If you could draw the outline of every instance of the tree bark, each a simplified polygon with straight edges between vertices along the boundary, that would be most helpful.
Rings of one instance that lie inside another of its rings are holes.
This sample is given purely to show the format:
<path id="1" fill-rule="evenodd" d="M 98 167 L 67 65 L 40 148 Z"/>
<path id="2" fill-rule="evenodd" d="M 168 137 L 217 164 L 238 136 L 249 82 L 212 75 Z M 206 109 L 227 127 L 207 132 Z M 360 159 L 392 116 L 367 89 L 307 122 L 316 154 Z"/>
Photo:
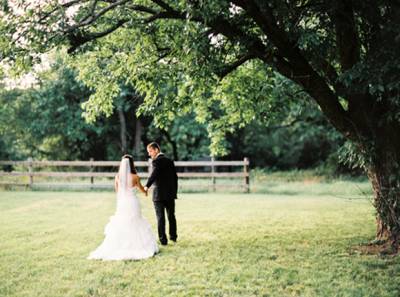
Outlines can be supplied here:
<path id="1" fill-rule="evenodd" d="M 141 139 L 143 131 L 143 126 L 140 120 L 141 119 L 135 118 L 135 127 L 134 146 L 134 150 L 137 157 L 137 158 L 141 158 L 144 155 L 142 151 L 141 144 Z"/>
<path id="2" fill-rule="evenodd" d="M 121 146 L 121 150 L 123 154 L 127 153 L 127 132 L 126 121 L 124 113 L 122 107 L 121 107 L 119 108 L 118 109 L 118 113 L 120 124 L 120 134 Z"/>
<path id="3" fill-rule="evenodd" d="M 177 144 L 176 141 L 173 140 L 170 134 L 166 130 L 162 129 L 161 128 L 160 132 L 164 135 L 168 142 L 172 145 L 173 155 L 175 161 L 179 160 Z"/>
<path id="4" fill-rule="evenodd" d="M 400 163 L 399 152 L 394 149 L 395 139 L 390 139 L 390 135 L 384 135 L 389 138 L 382 143 L 376 143 L 371 153 L 371 163 L 368 168 L 367 173 L 372 185 L 374 193 L 374 206 L 376 210 L 376 218 L 377 222 L 376 239 L 382 242 L 390 242 L 393 252 L 399 251 L 400 237 Z"/>

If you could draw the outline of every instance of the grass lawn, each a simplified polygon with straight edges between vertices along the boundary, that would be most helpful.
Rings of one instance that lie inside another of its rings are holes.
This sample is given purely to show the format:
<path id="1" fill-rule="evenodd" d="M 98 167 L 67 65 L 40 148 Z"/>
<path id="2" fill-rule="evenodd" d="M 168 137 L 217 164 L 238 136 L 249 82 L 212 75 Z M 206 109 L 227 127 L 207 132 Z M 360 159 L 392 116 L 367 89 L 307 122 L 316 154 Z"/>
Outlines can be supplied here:
<path id="1" fill-rule="evenodd" d="M 358 192 L 359 186 L 348 182 L 336 187 L 326 184 L 303 186 L 297 194 L 295 185 L 282 185 L 267 193 L 239 194 L 182 193 L 177 203 L 177 215 L 179 240 L 177 244 L 161 248 L 160 254 L 148 260 L 136 261 L 106 262 L 86 260 L 87 255 L 100 244 L 103 238 L 103 229 L 115 207 L 115 195 L 109 192 L 0 192 L 0 296 L 30 297 L 43 296 L 55 297 L 62 296 L 295 296 L 400 296 L 400 258 L 381 258 L 377 256 L 358 254 L 354 248 L 358 244 L 367 242 L 374 237 L 374 212 L 369 200 Z M 143 213 L 155 229 L 155 217 L 150 199 L 141 198 Z"/>

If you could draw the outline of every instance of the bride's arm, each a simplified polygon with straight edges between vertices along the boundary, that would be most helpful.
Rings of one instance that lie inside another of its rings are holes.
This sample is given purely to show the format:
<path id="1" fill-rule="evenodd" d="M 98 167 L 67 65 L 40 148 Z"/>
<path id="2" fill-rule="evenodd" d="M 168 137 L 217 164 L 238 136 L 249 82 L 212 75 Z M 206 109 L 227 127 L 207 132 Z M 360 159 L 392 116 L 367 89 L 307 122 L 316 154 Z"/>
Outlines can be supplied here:
<path id="1" fill-rule="evenodd" d="M 147 192 L 144 188 L 140 181 L 140 177 L 137 175 L 135 175 L 134 178 L 134 182 L 135 186 L 139 188 L 139 190 L 145 194 L 147 197 Z"/>
<path id="2" fill-rule="evenodd" d="M 118 175 L 116 175 L 115 178 L 114 186 L 115 190 L 115 192 L 118 192 Z"/>

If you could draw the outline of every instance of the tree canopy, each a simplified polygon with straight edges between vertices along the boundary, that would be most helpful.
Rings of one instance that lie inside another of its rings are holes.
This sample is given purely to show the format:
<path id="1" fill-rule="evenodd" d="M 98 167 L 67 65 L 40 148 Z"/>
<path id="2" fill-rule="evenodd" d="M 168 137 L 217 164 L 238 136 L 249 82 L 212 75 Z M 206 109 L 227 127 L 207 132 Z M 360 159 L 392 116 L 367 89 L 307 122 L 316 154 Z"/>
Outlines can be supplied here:
<path id="1" fill-rule="evenodd" d="M 114 160 L 119 158 L 122 153 L 130 153 L 138 160 L 146 159 L 145 148 L 147 143 L 154 140 L 161 144 L 163 152 L 177 160 L 201 160 L 210 156 L 206 125 L 196 122 L 192 114 L 175 117 L 172 122 L 161 129 L 155 126 L 151 116 L 136 118 L 135 112 L 141 99 L 131 87 L 120 85 L 121 91 L 115 102 L 115 111 L 110 117 L 100 116 L 95 123 L 85 123 L 80 105 L 93 93 L 77 80 L 77 73 L 57 54 L 49 60 L 48 68 L 36 72 L 36 84 L 29 88 L 7 89 L 0 91 L 0 159 L 21 160 L 30 157 L 37 159 L 66 160 L 87 160 L 91 158 L 98 160 Z M 237 160 L 246 157 L 250 158 L 252 167 L 266 168 L 282 170 L 313 168 L 323 166 L 324 172 L 334 173 L 343 168 L 336 164 L 338 148 L 343 142 L 342 138 L 327 122 L 315 105 L 307 101 L 302 92 L 297 94 L 296 104 L 286 104 L 292 100 L 292 90 L 288 90 L 285 79 L 279 89 L 284 110 L 267 125 L 254 121 L 245 127 L 227 135 L 225 144 L 229 152 L 228 159 Z M 332 160 L 327 165 L 323 164 L 326 159 Z"/>
<path id="2" fill-rule="evenodd" d="M 337 1 L 317 0 L 272 1 L 250 0 L 217 1 L 185 0 L 174 1 L 166 0 L 62 0 L 24 1 L 17 0 L 3 2 L 0 46 L 3 59 L 21 66 L 35 61 L 40 53 L 56 47 L 66 46 L 69 53 L 74 53 L 81 80 L 96 91 L 85 104 L 87 120 L 94 120 L 99 113 L 110 114 L 122 82 L 132 85 L 145 98 L 139 112 L 153 115 L 157 125 L 163 128 L 175 115 L 195 112 L 197 120 L 207 124 L 213 153 L 225 153 L 220 144 L 226 134 L 255 120 L 268 121 L 283 109 L 281 98 L 275 95 L 277 83 L 284 77 L 292 82 L 291 90 L 306 93 L 310 100 L 314 100 L 333 126 L 355 144 L 364 159 L 364 164 L 374 188 L 379 222 L 378 235 L 389 234 L 393 242 L 400 242 L 400 190 L 400 123 L 399 84 L 400 50 L 400 2 L 390 0 L 341 0 Z"/>

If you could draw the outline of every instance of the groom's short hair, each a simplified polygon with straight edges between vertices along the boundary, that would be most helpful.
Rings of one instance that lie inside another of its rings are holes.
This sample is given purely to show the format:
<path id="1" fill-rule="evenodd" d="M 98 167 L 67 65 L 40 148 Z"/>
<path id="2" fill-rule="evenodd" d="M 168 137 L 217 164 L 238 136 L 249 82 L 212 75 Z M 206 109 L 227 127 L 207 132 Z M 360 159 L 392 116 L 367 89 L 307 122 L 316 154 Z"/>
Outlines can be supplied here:
<path id="1" fill-rule="evenodd" d="M 148 149 L 150 147 L 153 149 L 159 149 L 157 150 L 161 151 L 159 144 L 155 142 L 152 142 L 147 145 Z"/>

